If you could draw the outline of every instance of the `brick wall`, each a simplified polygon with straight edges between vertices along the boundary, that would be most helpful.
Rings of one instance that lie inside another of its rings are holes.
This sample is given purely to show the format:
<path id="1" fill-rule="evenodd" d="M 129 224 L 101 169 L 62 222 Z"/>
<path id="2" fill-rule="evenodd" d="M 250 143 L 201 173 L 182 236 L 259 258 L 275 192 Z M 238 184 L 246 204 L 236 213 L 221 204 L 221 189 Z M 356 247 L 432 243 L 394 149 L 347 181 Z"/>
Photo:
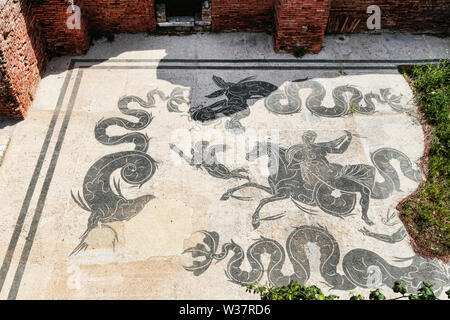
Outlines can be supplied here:
<path id="1" fill-rule="evenodd" d="M 324 36 L 329 14 L 329 0 L 276 0 L 275 5 L 275 24 L 274 45 L 275 51 L 285 51 L 292 52 L 295 47 L 300 47 L 305 49 L 309 52 L 316 53 L 320 51 L 322 42 Z"/>
<path id="2" fill-rule="evenodd" d="M 149 32 L 155 30 L 156 26 L 154 4 L 153 0 L 84 0 L 84 8 L 88 18 L 89 28 L 102 32 L 115 32 L 128 33 Z"/>
<path id="3" fill-rule="evenodd" d="M 274 0 L 211 0 L 212 18 L 212 30 L 225 32 L 236 31 L 271 31 L 273 27 L 274 11 Z"/>
<path id="4" fill-rule="evenodd" d="M 84 12 L 84 0 L 75 0 L 73 3 L 81 8 L 80 23 L 81 21 L 80 28 L 69 29 L 67 26 L 67 21 L 73 13 L 67 12 L 69 5 L 69 3 L 63 0 L 41 0 L 37 1 L 33 1 L 33 13 L 40 23 L 43 30 L 44 35 L 48 52 L 52 55 L 81 54 L 88 50 L 89 40 L 87 29 L 87 18 Z"/>
<path id="5" fill-rule="evenodd" d="M 69 29 L 66 24 L 67 20 L 72 14 L 67 12 L 70 2 L 63 0 L 40 0 L 33 2 L 33 12 L 39 21 L 44 32 L 48 50 L 51 55 L 78 54 L 84 53 L 89 48 L 90 37 L 91 31 L 98 34 L 107 33 L 133 33 L 153 31 L 156 27 L 155 16 L 153 5 L 153 1 L 149 0 L 76 0 L 72 2 L 81 9 L 81 29 Z"/>
<path id="6" fill-rule="evenodd" d="M 70 2 L 63 0 L 0 0 L 0 117 L 7 117 L 23 119 L 30 104 L 40 78 L 40 74 L 43 69 L 48 58 L 54 55 L 72 55 L 85 53 L 90 45 L 89 28 L 102 32 L 140 32 L 153 31 L 156 26 L 154 17 L 153 0 L 76 0 L 72 2 L 81 8 L 80 28 L 71 29 L 67 27 L 67 20 L 74 12 L 67 12 Z"/>
<path id="7" fill-rule="evenodd" d="M 22 119 L 26 116 L 27 109 L 30 104 L 40 78 L 40 73 L 43 69 L 47 59 L 45 44 L 42 38 L 42 33 L 38 23 L 31 9 L 31 3 L 27 1 L 7 0 L 0 3 L 0 116 Z"/>
<path id="8" fill-rule="evenodd" d="M 368 32 L 366 21 L 369 16 L 366 12 L 369 5 L 378 5 L 381 10 L 381 26 L 382 30 L 413 32 L 450 33 L 450 1 L 446 0 L 343 0 L 331 0 L 330 17 L 330 22 L 340 26 L 337 28 L 329 26 L 329 31 L 340 31 L 344 27 L 345 19 L 348 18 L 347 26 L 353 21 L 361 20 L 353 32 Z"/>

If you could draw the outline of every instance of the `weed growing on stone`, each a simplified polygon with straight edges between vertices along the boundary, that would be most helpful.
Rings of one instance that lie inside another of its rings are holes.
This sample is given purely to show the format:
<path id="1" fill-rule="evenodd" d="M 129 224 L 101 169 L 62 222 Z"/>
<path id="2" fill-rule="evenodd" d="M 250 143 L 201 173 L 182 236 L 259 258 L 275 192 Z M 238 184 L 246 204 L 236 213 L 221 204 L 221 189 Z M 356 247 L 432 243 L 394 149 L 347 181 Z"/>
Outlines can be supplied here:
<path id="1" fill-rule="evenodd" d="M 306 54 L 307 50 L 305 47 L 294 47 L 293 49 L 293 53 L 296 58 L 301 58 Z"/>

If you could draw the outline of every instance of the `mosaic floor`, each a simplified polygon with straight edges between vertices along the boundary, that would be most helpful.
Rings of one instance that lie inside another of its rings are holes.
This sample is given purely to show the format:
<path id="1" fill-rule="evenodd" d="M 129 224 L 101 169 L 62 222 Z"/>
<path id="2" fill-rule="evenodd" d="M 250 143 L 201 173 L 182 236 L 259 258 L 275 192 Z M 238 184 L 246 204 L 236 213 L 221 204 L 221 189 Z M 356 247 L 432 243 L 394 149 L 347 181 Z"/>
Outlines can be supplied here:
<path id="1" fill-rule="evenodd" d="M 286 55 L 272 57 L 252 55 L 250 46 L 245 54 L 212 54 L 227 46 L 232 53 L 238 46 L 236 35 L 228 44 L 217 40 L 206 55 L 199 49 L 189 49 L 187 53 L 160 49 L 156 43 L 153 48 L 137 49 L 128 38 L 110 48 L 105 44 L 95 45 L 88 56 L 56 59 L 51 62 L 27 119 L 16 125 L 0 168 L 0 195 L 3 219 L 0 223 L 0 257 L 4 257 L 0 271 L 0 299 L 245 299 L 254 298 L 237 283 L 270 283 L 281 286 L 292 280 L 321 286 L 325 291 L 347 298 L 351 290 L 365 293 L 380 286 L 388 297 L 394 281 L 402 278 L 412 292 L 425 280 L 434 282 L 439 295 L 449 288 L 448 264 L 416 256 L 395 209 L 398 202 L 413 192 L 424 177 L 418 166 L 424 150 L 423 130 L 416 119 L 416 108 L 409 85 L 396 70 L 397 61 L 387 59 L 337 60 L 327 58 L 298 60 Z"/>

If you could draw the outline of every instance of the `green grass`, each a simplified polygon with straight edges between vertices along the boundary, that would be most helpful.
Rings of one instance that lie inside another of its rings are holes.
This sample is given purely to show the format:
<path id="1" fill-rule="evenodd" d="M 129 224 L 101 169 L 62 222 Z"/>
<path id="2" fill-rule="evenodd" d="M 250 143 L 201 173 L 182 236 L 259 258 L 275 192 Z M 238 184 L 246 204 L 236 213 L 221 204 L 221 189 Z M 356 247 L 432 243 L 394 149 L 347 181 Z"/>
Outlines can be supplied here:
<path id="1" fill-rule="evenodd" d="M 433 255 L 449 257 L 450 249 L 450 185 L 449 181 L 450 171 L 450 60 L 445 60 L 436 65 L 406 67 L 400 69 L 409 80 L 415 92 L 416 100 L 424 117 L 431 128 L 431 141 L 430 145 L 427 182 L 421 186 L 416 194 L 403 203 L 401 213 L 411 234 L 415 239 L 416 244 L 426 252 Z"/>

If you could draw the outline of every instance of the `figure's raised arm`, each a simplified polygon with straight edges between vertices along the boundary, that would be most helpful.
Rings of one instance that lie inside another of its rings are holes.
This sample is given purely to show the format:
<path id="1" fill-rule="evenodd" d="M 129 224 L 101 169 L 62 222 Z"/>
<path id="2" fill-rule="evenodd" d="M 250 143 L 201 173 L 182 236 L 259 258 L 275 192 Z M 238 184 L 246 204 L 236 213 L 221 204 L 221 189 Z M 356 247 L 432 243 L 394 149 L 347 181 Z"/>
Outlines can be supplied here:
<path id="1" fill-rule="evenodd" d="M 340 137 L 335 140 L 327 142 L 321 143 L 317 143 L 316 145 L 320 146 L 322 149 L 328 153 L 335 153 L 340 154 L 346 151 L 351 142 L 352 138 L 352 133 L 348 131 L 344 131 L 347 133 L 345 135 Z"/>

